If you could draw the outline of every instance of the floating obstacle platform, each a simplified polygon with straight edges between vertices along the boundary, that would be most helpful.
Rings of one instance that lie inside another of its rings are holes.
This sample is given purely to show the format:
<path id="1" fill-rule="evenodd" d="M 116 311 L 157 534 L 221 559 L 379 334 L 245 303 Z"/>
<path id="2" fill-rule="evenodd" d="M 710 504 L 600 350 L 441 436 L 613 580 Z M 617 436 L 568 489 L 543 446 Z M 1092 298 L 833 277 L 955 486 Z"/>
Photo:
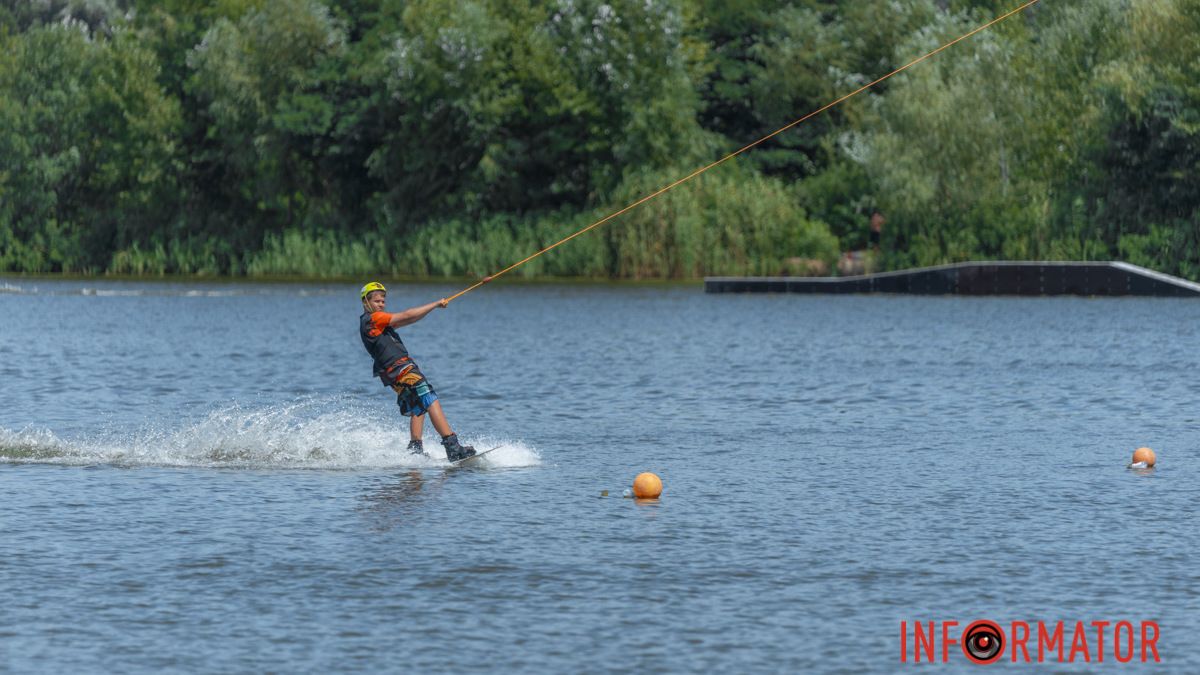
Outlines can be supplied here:
<path id="1" fill-rule="evenodd" d="M 705 293 L 800 293 L 853 294 L 876 293 L 937 295 L 1000 295 L 1045 296 L 1049 295 L 1200 297 L 1200 284 L 1123 262 L 967 262 L 881 273 L 839 277 L 705 277 Z"/>

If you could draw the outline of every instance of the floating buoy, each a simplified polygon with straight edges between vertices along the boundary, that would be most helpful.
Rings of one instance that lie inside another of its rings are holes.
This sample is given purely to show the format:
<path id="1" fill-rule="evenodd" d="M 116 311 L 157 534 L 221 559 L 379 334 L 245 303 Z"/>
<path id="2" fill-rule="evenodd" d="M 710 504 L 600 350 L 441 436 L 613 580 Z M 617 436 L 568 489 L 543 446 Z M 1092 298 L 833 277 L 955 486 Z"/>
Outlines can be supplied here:
<path id="1" fill-rule="evenodd" d="M 1147 447 L 1140 447 L 1134 451 L 1132 458 L 1132 464 L 1144 463 L 1146 467 L 1153 467 L 1156 461 L 1156 457 L 1154 451 Z"/>
<path id="2" fill-rule="evenodd" d="M 649 472 L 644 472 L 635 477 L 633 484 L 633 492 L 635 497 L 645 499 L 656 499 L 661 495 L 663 487 L 661 479 L 656 474 Z"/>

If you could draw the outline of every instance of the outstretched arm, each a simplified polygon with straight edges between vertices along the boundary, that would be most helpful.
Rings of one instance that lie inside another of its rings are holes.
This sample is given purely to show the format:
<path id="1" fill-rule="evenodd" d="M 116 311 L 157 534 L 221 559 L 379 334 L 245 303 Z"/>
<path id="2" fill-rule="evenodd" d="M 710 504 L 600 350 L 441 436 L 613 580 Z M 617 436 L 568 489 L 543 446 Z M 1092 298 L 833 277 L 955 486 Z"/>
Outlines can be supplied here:
<path id="1" fill-rule="evenodd" d="M 439 307 L 445 307 L 449 304 L 445 298 L 441 300 L 405 310 L 391 315 L 390 326 L 395 328 L 411 324 L 423 318 L 435 309 Z"/>

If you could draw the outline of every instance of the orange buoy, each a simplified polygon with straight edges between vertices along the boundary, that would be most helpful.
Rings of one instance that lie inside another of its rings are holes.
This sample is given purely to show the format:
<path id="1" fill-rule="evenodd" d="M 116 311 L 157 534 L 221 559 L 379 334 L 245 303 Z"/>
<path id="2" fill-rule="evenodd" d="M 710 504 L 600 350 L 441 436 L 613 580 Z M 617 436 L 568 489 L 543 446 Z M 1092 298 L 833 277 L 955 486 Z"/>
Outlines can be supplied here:
<path id="1" fill-rule="evenodd" d="M 1155 465 L 1156 457 L 1153 450 L 1147 447 L 1140 447 L 1134 451 L 1132 458 L 1133 463 L 1145 462 L 1147 467 L 1151 467 Z"/>
<path id="2" fill-rule="evenodd" d="M 633 483 L 633 492 L 635 497 L 646 499 L 656 499 L 661 495 L 663 487 L 661 479 L 656 474 L 649 472 L 645 472 L 636 476 Z"/>

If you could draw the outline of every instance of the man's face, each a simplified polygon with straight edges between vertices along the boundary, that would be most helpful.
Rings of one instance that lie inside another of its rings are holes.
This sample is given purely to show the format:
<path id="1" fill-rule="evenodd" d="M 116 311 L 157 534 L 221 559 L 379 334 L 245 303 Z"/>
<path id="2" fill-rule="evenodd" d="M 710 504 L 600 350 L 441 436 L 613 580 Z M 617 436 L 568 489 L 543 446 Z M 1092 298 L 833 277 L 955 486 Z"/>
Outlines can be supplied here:
<path id="1" fill-rule="evenodd" d="M 371 312 L 376 312 L 383 311 L 386 305 L 386 293 L 382 291 L 371 291 L 364 302 Z"/>

